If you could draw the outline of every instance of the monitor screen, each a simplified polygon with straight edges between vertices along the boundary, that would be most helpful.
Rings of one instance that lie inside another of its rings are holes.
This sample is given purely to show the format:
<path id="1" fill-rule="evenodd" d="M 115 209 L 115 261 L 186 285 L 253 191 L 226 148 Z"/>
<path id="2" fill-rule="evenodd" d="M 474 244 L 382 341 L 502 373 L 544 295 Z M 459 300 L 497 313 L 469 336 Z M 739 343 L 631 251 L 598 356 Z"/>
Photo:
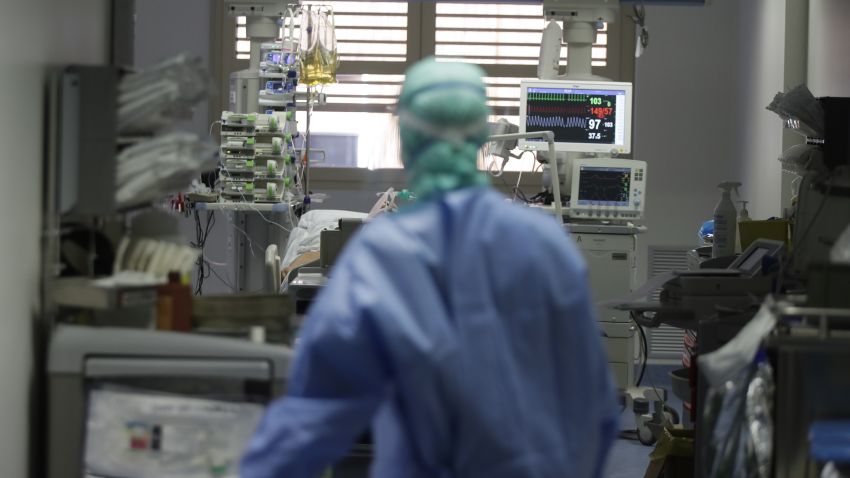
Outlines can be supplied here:
<path id="1" fill-rule="evenodd" d="M 631 168 L 623 167 L 599 167 L 582 165 L 579 170 L 578 193 L 575 201 L 578 206 L 618 206 L 623 207 L 629 205 L 631 185 Z"/>
<path id="2" fill-rule="evenodd" d="M 548 81 L 522 82 L 521 132 L 553 131 L 557 151 L 630 153 L 630 123 L 631 85 L 627 83 Z M 541 150 L 542 139 L 528 139 L 525 143 L 536 143 Z"/>
<path id="3" fill-rule="evenodd" d="M 746 272 L 753 272 L 760 267 L 762 259 L 768 254 L 769 250 L 766 248 L 758 248 L 749 255 L 742 263 L 738 268 L 740 270 Z"/>

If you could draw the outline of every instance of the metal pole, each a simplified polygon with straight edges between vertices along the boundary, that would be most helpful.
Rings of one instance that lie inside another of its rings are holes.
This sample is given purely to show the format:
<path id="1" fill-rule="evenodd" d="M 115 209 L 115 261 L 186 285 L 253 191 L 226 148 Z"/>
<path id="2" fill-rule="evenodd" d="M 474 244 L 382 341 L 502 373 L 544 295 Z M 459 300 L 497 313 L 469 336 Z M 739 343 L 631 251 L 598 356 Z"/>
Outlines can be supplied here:
<path id="1" fill-rule="evenodd" d="M 305 150 L 303 155 L 304 157 L 304 166 L 303 184 L 302 186 L 305 197 L 309 195 L 309 172 L 310 162 L 309 157 L 311 133 L 310 124 L 311 118 L 312 92 L 312 88 L 308 86 L 307 91 L 306 109 L 307 113 L 306 126 L 306 136 L 304 146 Z"/>

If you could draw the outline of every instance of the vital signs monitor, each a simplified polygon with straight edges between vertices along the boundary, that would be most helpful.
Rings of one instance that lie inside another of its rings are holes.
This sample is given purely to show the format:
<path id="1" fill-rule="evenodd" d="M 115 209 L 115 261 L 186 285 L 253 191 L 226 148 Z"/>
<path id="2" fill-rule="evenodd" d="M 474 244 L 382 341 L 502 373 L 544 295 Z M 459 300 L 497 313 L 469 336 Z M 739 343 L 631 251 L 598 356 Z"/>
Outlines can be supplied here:
<path id="1" fill-rule="evenodd" d="M 614 158 L 582 158 L 573 160 L 571 195 L 569 213 L 571 217 L 581 219 L 624 221 L 635 221 L 641 219 L 644 211 L 646 162 L 637 160 Z"/>
<path id="2" fill-rule="evenodd" d="M 555 151 L 562 152 L 586 152 L 612 154 L 629 154 L 631 150 L 632 83 L 619 82 L 556 80 L 523 80 L 521 84 L 519 132 L 554 131 Z M 520 139 L 518 145 L 519 149 L 534 150 L 548 150 L 548 144 L 543 139 Z"/>

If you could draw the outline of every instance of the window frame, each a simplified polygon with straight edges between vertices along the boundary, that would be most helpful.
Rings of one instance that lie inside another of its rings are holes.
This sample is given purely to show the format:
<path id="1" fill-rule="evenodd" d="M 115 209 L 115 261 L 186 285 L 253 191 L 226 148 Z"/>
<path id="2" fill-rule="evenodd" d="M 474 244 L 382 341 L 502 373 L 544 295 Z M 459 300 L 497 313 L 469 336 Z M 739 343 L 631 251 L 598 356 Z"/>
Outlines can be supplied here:
<path id="1" fill-rule="evenodd" d="M 421 59 L 434 55 L 436 48 L 436 2 L 408 2 L 407 61 L 403 62 L 341 62 L 337 75 L 376 74 L 401 75 L 412 64 Z M 214 7 L 212 18 L 218 27 L 211 29 L 212 40 L 211 57 L 216 59 L 212 69 L 219 79 L 219 95 L 211 101 L 210 122 L 217 120 L 224 105 L 228 105 L 229 73 L 247 68 L 248 60 L 236 60 L 234 33 L 237 20 L 225 11 L 223 2 L 211 0 Z M 406 179 L 403 170 L 389 168 L 372 170 L 363 168 L 336 167 L 332 168 L 311 168 L 311 190 L 336 190 L 356 188 L 365 184 L 381 189 L 406 187 Z M 618 19 L 609 25 L 608 32 L 606 65 L 593 67 L 593 73 L 616 81 L 634 81 L 635 63 L 633 52 L 635 48 L 634 25 L 626 8 L 622 8 Z M 489 77 L 536 77 L 536 65 L 508 65 L 486 64 L 480 65 Z M 525 171 L 521 178 L 520 188 L 527 191 L 540 185 L 542 173 Z M 378 110 L 354 104 L 338 104 L 331 111 L 369 112 Z M 520 173 L 505 172 L 503 177 L 508 184 L 515 185 Z M 507 113 L 508 108 L 495 106 L 494 115 L 501 116 Z M 511 192 L 499 181 L 494 181 L 492 185 L 505 192 Z M 432 32 L 429 36 L 423 32 Z"/>

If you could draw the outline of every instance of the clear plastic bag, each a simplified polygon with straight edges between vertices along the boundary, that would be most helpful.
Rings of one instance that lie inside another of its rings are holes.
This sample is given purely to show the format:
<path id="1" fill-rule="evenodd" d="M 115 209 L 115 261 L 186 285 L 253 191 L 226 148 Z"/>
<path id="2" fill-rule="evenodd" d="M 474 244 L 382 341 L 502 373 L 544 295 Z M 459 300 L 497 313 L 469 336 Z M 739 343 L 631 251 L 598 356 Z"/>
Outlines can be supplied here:
<path id="1" fill-rule="evenodd" d="M 207 98 L 212 86 L 211 79 L 200 57 L 181 54 L 155 65 L 148 69 L 125 76 L 119 83 L 118 100 L 118 129 L 121 134 L 147 134 L 169 126 L 178 120 L 190 118 L 194 106 Z"/>
<path id="2" fill-rule="evenodd" d="M 763 339 L 775 328 L 776 320 L 768 302 L 734 339 L 716 351 L 699 357 L 699 365 L 709 384 L 701 425 L 708 433 L 708 439 L 704 445 L 701 475 L 709 478 L 738 477 L 766 478 L 770 476 L 773 450 L 773 423 L 772 419 L 773 371 L 761 346 Z"/>
<path id="3" fill-rule="evenodd" d="M 334 27 L 334 20 L 332 8 L 325 6 L 304 7 L 301 14 L 301 37 L 300 41 L 301 49 L 299 60 L 300 70 L 300 82 L 310 87 L 315 85 L 336 83 L 336 72 L 339 62 Z"/>
<path id="4" fill-rule="evenodd" d="M 779 158 L 782 167 L 782 171 L 790 174 L 801 175 L 805 173 L 818 155 L 820 154 L 820 150 L 817 146 L 805 144 L 799 144 L 791 147 L 784 151 Z"/>
<path id="5" fill-rule="evenodd" d="M 239 460 L 263 414 L 264 407 L 260 405 L 161 394 L 137 390 L 121 390 L 101 389 L 92 391 L 88 399 L 89 412 L 86 428 L 84 461 L 87 473 L 99 476 L 124 476 L 142 478 L 180 477 L 185 478 L 237 478 Z"/>
<path id="6" fill-rule="evenodd" d="M 745 427 L 749 433 L 747 444 L 748 458 L 753 461 L 755 476 L 759 478 L 769 478 L 772 474 L 773 444 L 773 435 L 774 425 L 772 416 L 773 410 L 774 382 L 773 369 L 764 356 L 756 366 L 755 374 L 749 384 L 746 396 L 746 418 Z"/>
<path id="7" fill-rule="evenodd" d="M 830 462 L 825 465 L 821 473 L 820 478 L 848 478 L 847 474 L 842 472 L 833 462 Z"/>
<path id="8" fill-rule="evenodd" d="M 830 254 L 830 262 L 838 264 L 850 264 L 850 226 L 848 226 L 839 237 L 831 249 Z"/>
<path id="9" fill-rule="evenodd" d="M 824 129 L 824 113 L 820 104 L 805 85 L 801 84 L 784 93 L 780 92 L 775 95 L 774 99 L 766 108 L 780 116 L 785 121 L 785 126 L 803 135 L 811 137 L 823 137 Z"/>
<path id="10" fill-rule="evenodd" d="M 773 421 L 772 417 L 774 380 L 772 368 L 763 355 L 755 365 L 739 372 L 737 378 L 728 381 L 721 387 L 714 387 L 709 390 L 702 424 L 712 431 L 705 453 L 704 476 L 711 478 L 732 477 L 770 478 L 772 471 L 773 447 Z"/>
<path id="11" fill-rule="evenodd" d="M 201 172 L 213 169 L 217 162 L 217 148 L 190 133 L 176 132 L 146 140 L 124 149 L 117 158 L 116 182 L 117 186 L 116 199 L 119 207 L 129 207 L 151 201 L 185 189 Z"/>

